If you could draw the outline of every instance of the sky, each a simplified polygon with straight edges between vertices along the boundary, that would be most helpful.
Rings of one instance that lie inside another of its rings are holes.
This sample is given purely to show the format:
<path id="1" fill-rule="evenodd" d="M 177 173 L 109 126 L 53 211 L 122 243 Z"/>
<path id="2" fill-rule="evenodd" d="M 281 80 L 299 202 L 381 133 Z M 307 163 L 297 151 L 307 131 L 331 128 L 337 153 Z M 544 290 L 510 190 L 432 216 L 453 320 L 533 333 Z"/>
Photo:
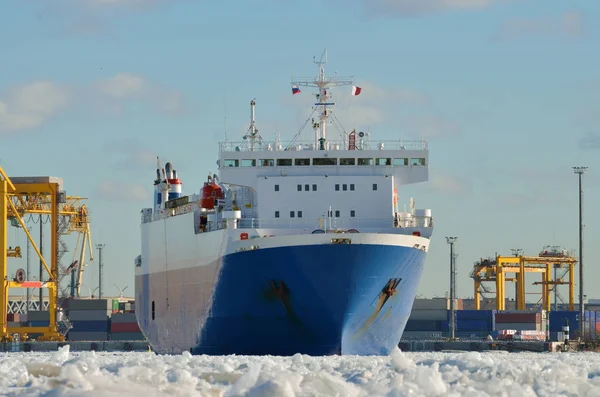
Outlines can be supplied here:
<path id="1" fill-rule="evenodd" d="M 468 277 L 475 260 L 519 248 L 534 256 L 545 244 L 578 250 L 578 182 L 571 166 L 589 166 L 584 178 L 585 274 L 587 281 L 600 278 L 598 240 L 600 161 L 600 55 L 595 44 L 600 40 L 600 3 L 595 1 L 525 0 L 308 0 L 302 2 L 169 0 L 36 0 L 6 3 L 0 16 L 0 164 L 10 176 L 47 175 L 63 177 L 67 194 L 86 197 L 92 215 L 92 242 L 104 244 L 104 294 L 133 296 L 133 261 L 140 251 L 140 209 L 151 206 L 156 157 L 173 163 L 188 193 L 197 192 L 209 172 L 216 172 L 218 141 L 241 138 L 248 128 L 250 99 L 256 98 L 257 125 L 264 139 L 291 139 L 306 118 L 310 95 L 291 95 L 291 76 L 313 76 L 316 72 L 312 59 L 328 49 L 326 72 L 352 76 L 364 92 L 353 98 L 346 87 L 333 92 L 338 103 L 337 114 L 345 129 L 370 130 L 373 139 L 428 139 L 430 154 L 430 181 L 405 187 L 398 193 L 401 204 L 414 197 L 418 208 L 432 208 L 436 225 L 418 296 L 444 296 L 449 288 L 449 247 L 444 237 L 457 236 L 458 295 L 473 297 L 473 281 Z M 85 271 L 83 296 L 98 285 L 98 253 Z M 13 228 L 9 234 L 11 244 L 26 245 L 24 234 Z M 11 261 L 9 272 L 24 266 L 24 259 Z M 534 302 L 541 296 L 532 294 L 527 299 Z"/>

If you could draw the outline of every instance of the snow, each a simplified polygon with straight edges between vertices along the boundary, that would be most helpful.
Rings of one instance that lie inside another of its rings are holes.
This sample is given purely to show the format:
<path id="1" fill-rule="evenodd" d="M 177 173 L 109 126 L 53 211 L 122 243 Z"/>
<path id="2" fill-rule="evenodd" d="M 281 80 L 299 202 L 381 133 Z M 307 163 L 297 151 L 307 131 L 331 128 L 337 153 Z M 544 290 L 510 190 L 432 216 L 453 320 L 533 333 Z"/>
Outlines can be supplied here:
<path id="1" fill-rule="evenodd" d="M 433 352 L 405 353 L 396 350 L 388 357 L 329 356 L 325 357 L 313 357 L 297 354 L 291 357 L 257 356 L 193 356 L 186 352 L 180 355 L 158 355 L 151 353 L 70 352 L 66 345 L 57 352 L 45 353 L 0 353 L 0 396 L 169 396 L 217 396 L 222 397 L 245 396 L 255 397 L 272 396 L 292 397 L 307 396 L 391 397 L 410 396 L 460 396 L 464 397 L 485 396 L 600 396 L 600 355 L 592 353 L 550 353 L 464 352 L 448 353 Z"/>

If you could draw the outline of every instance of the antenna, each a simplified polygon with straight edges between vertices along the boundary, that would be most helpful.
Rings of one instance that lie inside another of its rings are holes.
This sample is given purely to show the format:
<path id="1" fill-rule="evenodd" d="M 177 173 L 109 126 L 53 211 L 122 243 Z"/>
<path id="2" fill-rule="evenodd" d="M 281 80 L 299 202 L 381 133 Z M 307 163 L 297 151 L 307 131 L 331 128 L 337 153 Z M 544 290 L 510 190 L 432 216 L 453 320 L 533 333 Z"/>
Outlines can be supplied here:
<path id="1" fill-rule="evenodd" d="M 227 102 L 226 93 L 224 96 L 224 125 L 225 139 L 226 143 L 228 141 L 227 122 Z"/>
<path id="2" fill-rule="evenodd" d="M 312 125 L 315 132 L 315 146 L 321 150 L 325 150 L 326 134 L 326 127 L 330 114 L 330 107 L 336 104 L 328 101 L 332 98 L 330 88 L 334 87 L 354 84 L 354 77 L 339 78 L 341 77 L 326 78 L 324 66 L 327 62 L 327 49 L 325 48 L 319 60 L 313 56 L 313 62 L 318 65 L 318 75 L 313 78 L 298 79 L 292 81 L 292 86 L 317 87 L 319 92 L 316 96 L 317 101 L 314 105 L 316 111 L 317 107 L 320 111 L 319 121 L 313 121 Z"/>

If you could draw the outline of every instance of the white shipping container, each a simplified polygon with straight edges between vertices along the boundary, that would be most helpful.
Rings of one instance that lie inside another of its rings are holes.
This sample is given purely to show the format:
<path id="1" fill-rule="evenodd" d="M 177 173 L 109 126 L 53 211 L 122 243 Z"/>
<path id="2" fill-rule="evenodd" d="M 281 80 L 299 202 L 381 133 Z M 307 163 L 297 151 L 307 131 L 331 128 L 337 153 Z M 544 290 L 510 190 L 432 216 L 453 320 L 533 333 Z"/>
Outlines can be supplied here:
<path id="1" fill-rule="evenodd" d="M 528 330 L 545 331 L 545 328 L 541 324 L 537 323 L 495 323 L 495 330 L 518 330 L 516 331 L 524 330 Z"/>

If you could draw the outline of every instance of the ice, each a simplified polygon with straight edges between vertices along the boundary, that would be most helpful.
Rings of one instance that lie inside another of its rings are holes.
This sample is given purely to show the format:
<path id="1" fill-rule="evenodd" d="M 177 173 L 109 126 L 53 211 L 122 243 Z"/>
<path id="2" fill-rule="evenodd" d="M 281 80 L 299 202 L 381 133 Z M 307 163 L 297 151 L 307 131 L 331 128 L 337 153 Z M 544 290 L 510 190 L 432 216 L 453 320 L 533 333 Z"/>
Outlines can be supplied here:
<path id="1" fill-rule="evenodd" d="M 401 352 L 398 348 L 386 357 L 331 356 L 315 357 L 299 354 L 289 357 L 260 356 L 193 356 L 187 352 L 180 355 L 159 355 L 148 353 L 71 352 L 67 346 L 57 352 L 43 353 L 26 353 L 22 352 L 0 353 L 0 395 L 9 397 L 20 396 L 133 396 L 152 397 L 205 396 L 232 397 L 239 396 L 262 397 L 344 396 L 355 397 L 446 396 L 474 397 L 479 396 L 579 396 L 600 397 L 600 355 L 592 353 L 539 353 L 467 352 L 463 353 Z"/>

